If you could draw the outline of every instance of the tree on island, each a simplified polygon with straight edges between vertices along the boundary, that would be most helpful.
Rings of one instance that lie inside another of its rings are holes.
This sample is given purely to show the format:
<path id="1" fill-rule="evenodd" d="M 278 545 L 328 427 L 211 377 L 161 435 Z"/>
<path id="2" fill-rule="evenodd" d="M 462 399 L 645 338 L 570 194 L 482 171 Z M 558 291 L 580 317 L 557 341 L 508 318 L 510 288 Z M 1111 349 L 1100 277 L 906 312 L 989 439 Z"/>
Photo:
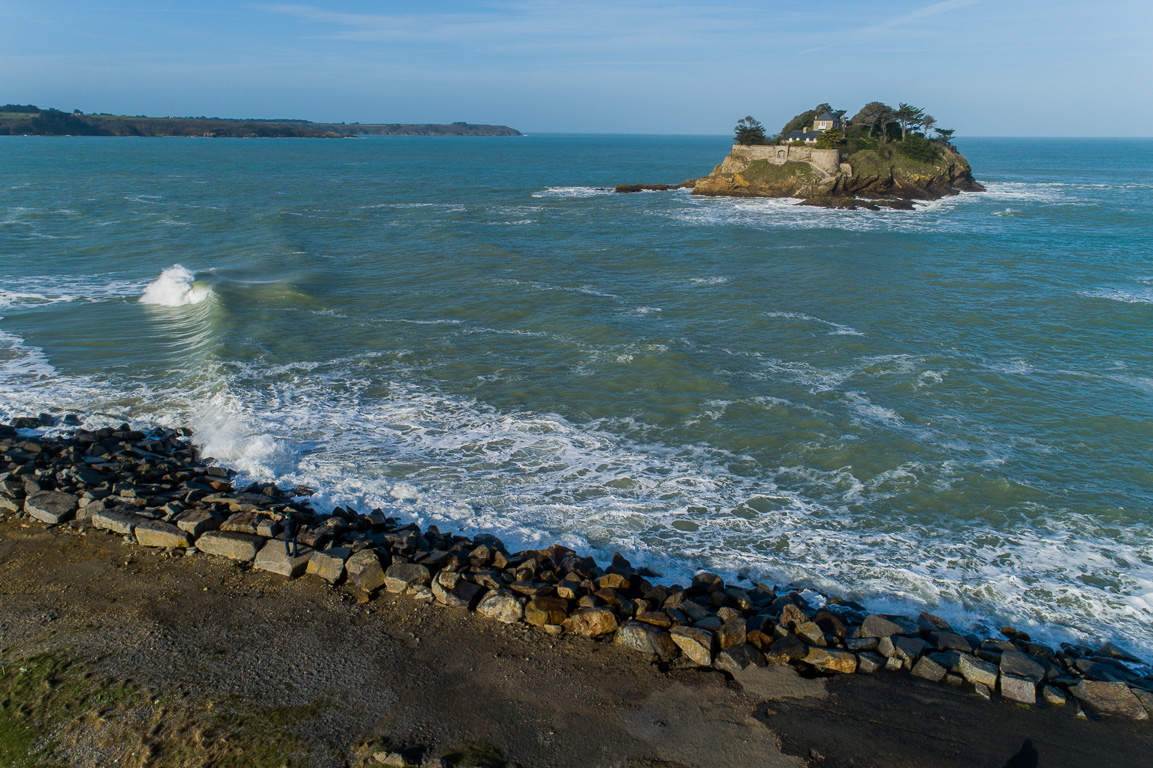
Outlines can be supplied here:
<path id="1" fill-rule="evenodd" d="M 821 149 L 833 149 L 841 146 L 844 142 L 844 134 L 838 130 L 828 130 L 823 132 L 817 137 L 816 144 L 816 148 Z"/>
<path id="2" fill-rule="evenodd" d="M 738 121 L 734 129 L 734 143 L 741 145 L 760 145 L 767 144 L 768 140 L 763 125 L 751 116 L 746 116 Z"/>
<path id="3" fill-rule="evenodd" d="M 874 129 L 880 126 L 883 136 L 886 126 L 892 122 L 894 110 L 890 107 L 878 101 L 874 101 L 867 104 L 852 118 L 851 123 L 855 126 L 868 126 L 870 139 L 872 137 Z"/>
<path id="4" fill-rule="evenodd" d="M 955 133 L 955 129 L 950 129 L 934 128 L 937 135 L 935 138 L 947 145 L 949 145 L 953 136 Z"/>
<path id="5" fill-rule="evenodd" d="M 823 103 L 818 105 L 813 109 L 802 113 L 796 116 L 783 127 L 779 135 L 786 138 L 791 131 L 806 131 L 814 122 L 817 117 L 826 112 L 833 112 L 832 107 L 827 103 Z"/>
<path id="6" fill-rule="evenodd" d="M 919 124 L 925 115 L 924 110 L 905 103 L 900 103 L 893 116 L 901 127 L 902 135 L 902 142 L 908 138 L 908 129 L 913 126 Z"/>

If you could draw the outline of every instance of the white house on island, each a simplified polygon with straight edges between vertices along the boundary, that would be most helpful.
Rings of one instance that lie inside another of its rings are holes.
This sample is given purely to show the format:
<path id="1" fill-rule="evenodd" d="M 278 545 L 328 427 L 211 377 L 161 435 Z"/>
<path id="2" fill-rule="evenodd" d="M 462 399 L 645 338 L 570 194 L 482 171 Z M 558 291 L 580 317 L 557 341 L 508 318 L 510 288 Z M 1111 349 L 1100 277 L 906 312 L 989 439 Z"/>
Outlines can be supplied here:
<path id="1" fill-rule="evenodd" d="M 799 130 L 790 132 L 785 138 L 786 142 L 802 141 L 807 144 L 816 144 L 817 140 L 822 133 L 829 130 L 842 130 L 843 122 L 833 113 L 827 111 L 815 118 L 814 123 L 808 130 Z"/>

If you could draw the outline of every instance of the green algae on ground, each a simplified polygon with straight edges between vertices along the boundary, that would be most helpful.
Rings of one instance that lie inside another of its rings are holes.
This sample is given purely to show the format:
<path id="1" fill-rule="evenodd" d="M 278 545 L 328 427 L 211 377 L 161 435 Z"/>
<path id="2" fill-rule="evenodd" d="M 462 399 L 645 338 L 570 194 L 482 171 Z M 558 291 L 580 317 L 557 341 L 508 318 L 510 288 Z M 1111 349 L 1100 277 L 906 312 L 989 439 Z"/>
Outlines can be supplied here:
<path id="1" fill-rule="evenodd" d="M 0 660 L 0 766 L 51 766 L 58 765 L 52 754 L 60 730 L 88 713 L 104 711 L 136 697 L 137 691 L 133 683 L 114 683 L 97 676 L 81 663 L 60 652 L 46 652 L 31 657 Z"/>

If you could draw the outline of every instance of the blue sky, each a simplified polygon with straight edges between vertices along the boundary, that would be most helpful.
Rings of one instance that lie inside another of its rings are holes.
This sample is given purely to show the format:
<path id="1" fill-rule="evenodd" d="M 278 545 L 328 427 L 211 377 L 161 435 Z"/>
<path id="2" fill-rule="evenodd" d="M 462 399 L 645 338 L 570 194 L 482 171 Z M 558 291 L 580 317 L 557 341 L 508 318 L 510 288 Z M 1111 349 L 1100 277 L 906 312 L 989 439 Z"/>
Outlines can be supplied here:
<path id="1" fill-rule="evenodd" d="M 1019 0 L 867 0 L 684 2 L 677 0 L 632 0 L 465 2 L 457 0 L 259 3 L 140 0 L 112 3 L 66 0 L 0 1 L 0 101 L 129 114 L 307 118 L 320 121 L 504 123 L 528 132 L 728 133 L 739 116 L 752 113 L 774 131 L 792 115 L 825 101 L 854 112 L 866 101 L 909 102 L 926 109 L 959 136 L 1153 136 L 1153 3 L 1149 0 Z"/>

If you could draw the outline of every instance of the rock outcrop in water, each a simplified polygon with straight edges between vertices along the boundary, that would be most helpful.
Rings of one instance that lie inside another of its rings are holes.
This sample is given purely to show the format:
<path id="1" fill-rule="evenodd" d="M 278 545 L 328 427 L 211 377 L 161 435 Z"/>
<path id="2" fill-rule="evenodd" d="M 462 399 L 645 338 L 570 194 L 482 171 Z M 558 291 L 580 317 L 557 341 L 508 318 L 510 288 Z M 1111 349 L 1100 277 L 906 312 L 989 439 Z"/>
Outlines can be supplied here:
<path id="1" fill-rule="evenodd" d="M 717 669 L 750 686 L 771 665 L 791 665 L 812 675 L 900 673 L 938 683 L 966 686 L 982 697 L 1057 708 L 1073 700 L 1090 712 L 1131 720 L 1148 720 L 1153 710 L 1153 674 L 1138 659 L 1108 643 L 1095 647 L 1063 643 L 1059 649 L 1032 640 L 1029 635 L 1006 626 L 998 639 L 957 631 L 939 617 L 924 612 L 917 618 L 872 614 L 855 602 L 761 584 L 740 588 L 709 572 L 697 572 L 688 586 L 658 583 L 656 573 L 635 567 L 617 553 L 607 567 L 562 545 L 512 552 L 496 537 L 482 533 L 472 538 L 402 522 L 378 509 L 366 514 L 339 507 L 324 515 L 307 502 L 308 488 L 255 483 L 242 488 L 233 487 L 234 473 L 198 455 L 187 430 L 81 429 L 76 415 L 64 418 L 72 432 L 46 437 L 39 428 L 58 425 L 56 417 L 46 414 L 0 425 L 0 515 L 121 536 L 133 543 L 183 556 L 201 553 L 293 578 L 309 573 L 332 585 L 346 580 L 367 602 L 376 591 L 405 594 L 415 601 L 470 611 L 502 623 L 532 625 L 549 634 L 565 633 L 616 642 L 652 662 Z M 298 550 L 290 555 L 283 540 L 286 515 L 296 519 Z"/>
<path id="2" fill-rule="evenodd" d="M 814 149 L 803 147 L 735 145 L 728 157 L 707 176 L 696 180 L 693 194 L 708 196 L 799 198 L 806 204 L 840 208 L 888 206 L 905 207 L 914 200 L 932 200 L 966 191 L 983 191 L 984 187 L 973 179 L 971 168 L 965 157 L 949 145 L 934 145 L 932 154 L 914 157 L 886 145 L 857 152 L 843 159 L 837 149 Z"/>

